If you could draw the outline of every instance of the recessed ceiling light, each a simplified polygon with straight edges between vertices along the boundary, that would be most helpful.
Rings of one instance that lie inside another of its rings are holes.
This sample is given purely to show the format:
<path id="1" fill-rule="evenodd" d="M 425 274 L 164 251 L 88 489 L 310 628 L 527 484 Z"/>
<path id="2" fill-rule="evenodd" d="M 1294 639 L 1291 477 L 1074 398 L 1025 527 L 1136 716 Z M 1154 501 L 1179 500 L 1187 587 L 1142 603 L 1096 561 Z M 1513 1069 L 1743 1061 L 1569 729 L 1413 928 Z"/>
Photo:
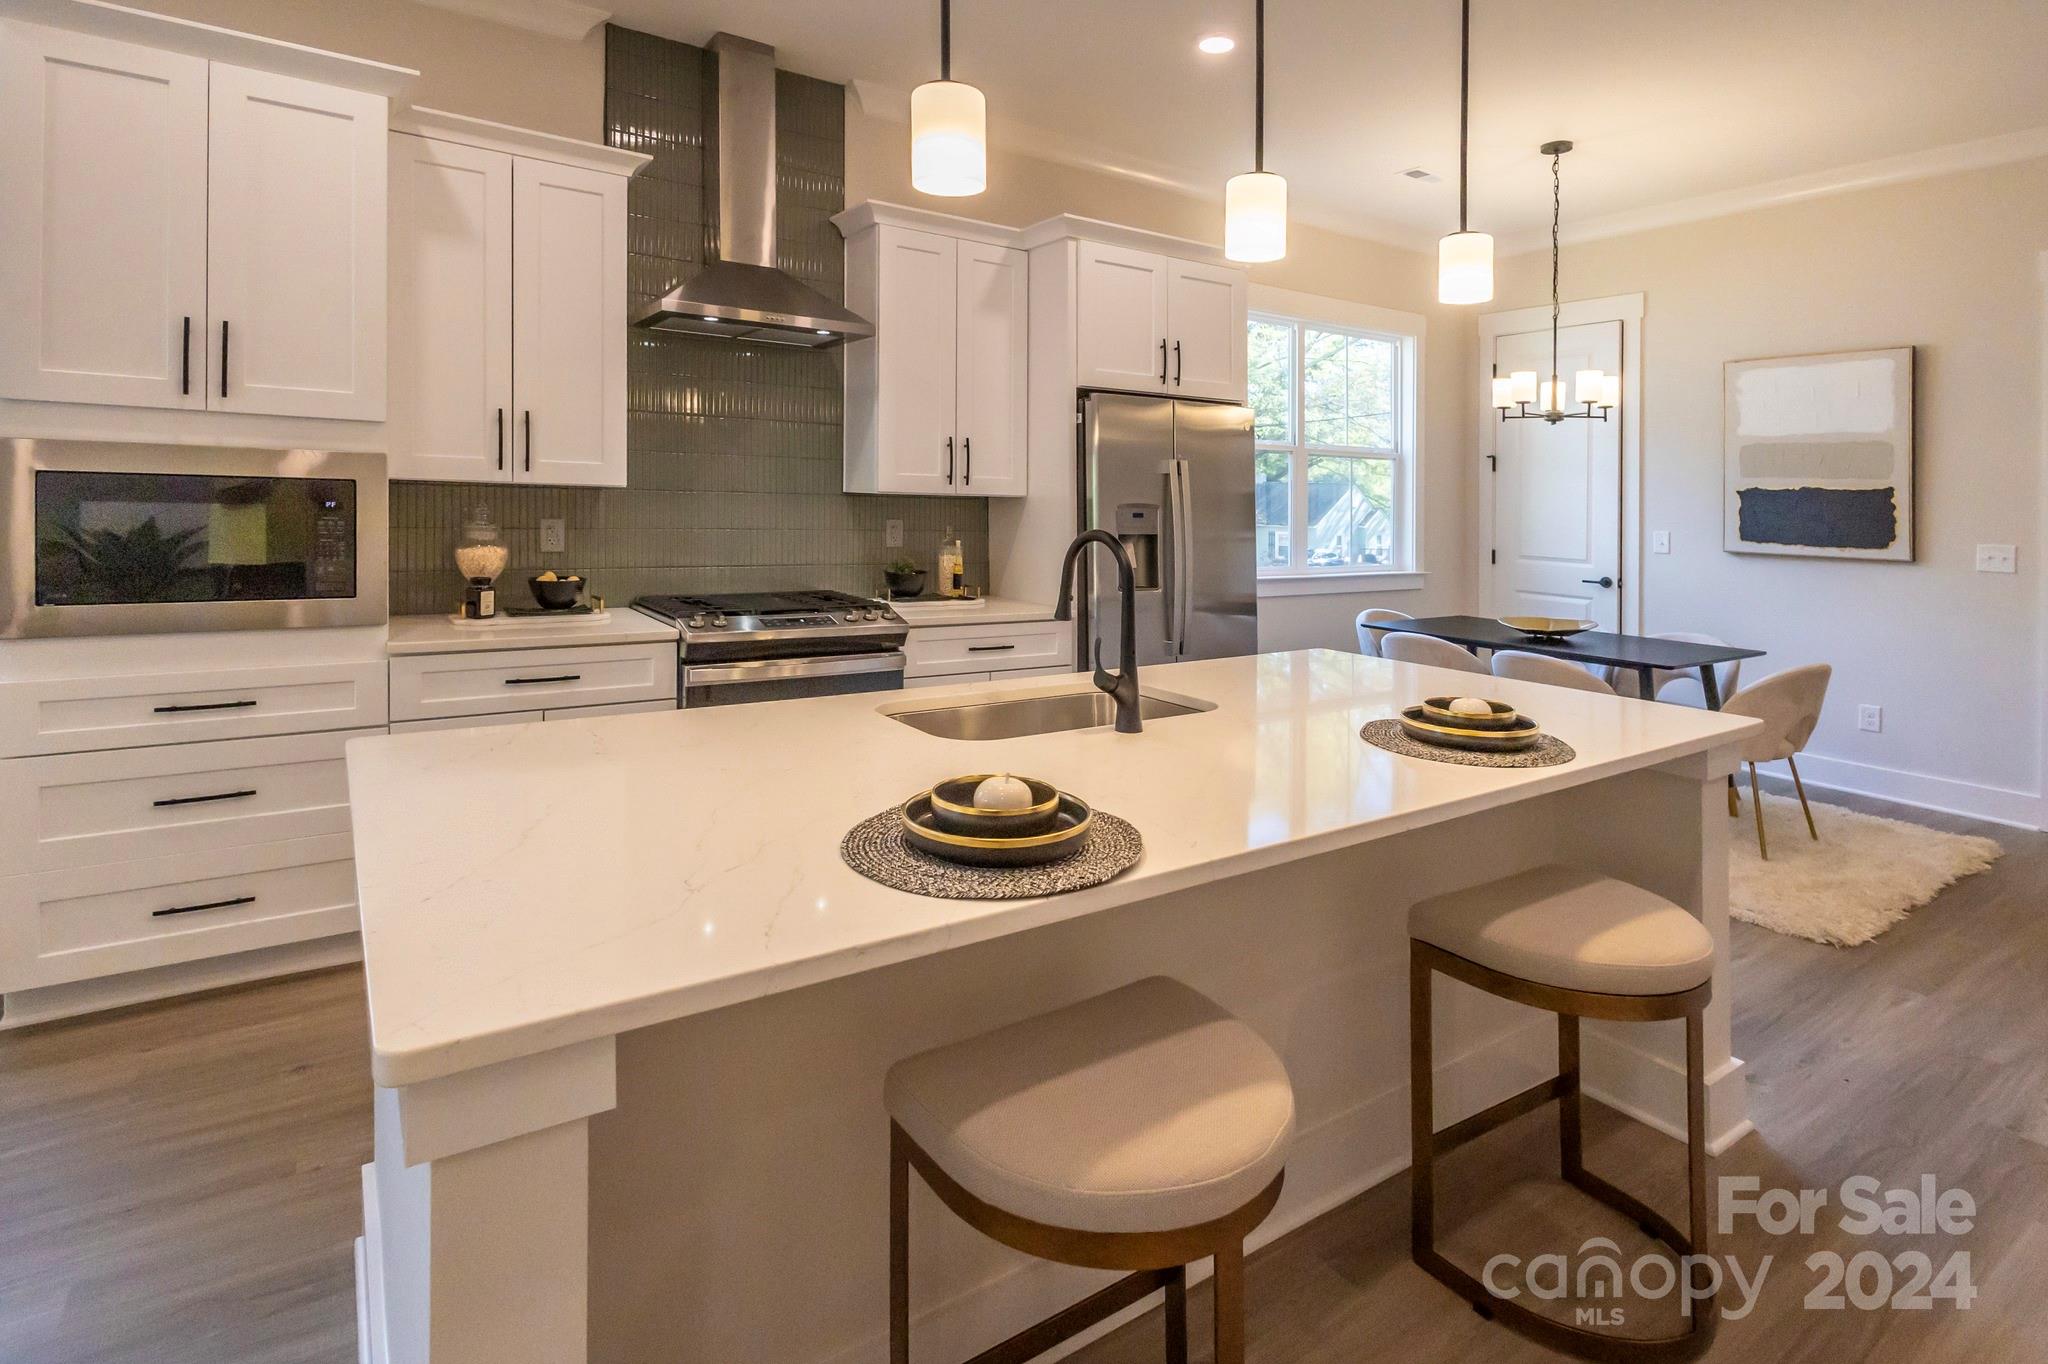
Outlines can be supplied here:
<path id="1" fill-rule="evenodd" d="M 1236 44 L 1232 37 L 1222 34 L 1211 34 L 1200 39 L 1197 46 L 1202 53 L 1210 55 L 1221 55 L 1232 51 Z"/>

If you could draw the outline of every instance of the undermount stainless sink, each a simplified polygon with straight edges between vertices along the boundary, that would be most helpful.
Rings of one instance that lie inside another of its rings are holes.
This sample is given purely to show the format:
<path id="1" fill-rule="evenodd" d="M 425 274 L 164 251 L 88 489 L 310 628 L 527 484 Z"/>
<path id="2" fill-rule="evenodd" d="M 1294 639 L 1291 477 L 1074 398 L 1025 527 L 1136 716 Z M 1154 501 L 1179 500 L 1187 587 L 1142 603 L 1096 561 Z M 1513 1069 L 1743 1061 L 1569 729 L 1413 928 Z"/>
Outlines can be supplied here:
<path id="1" fill-rule="evenodd" d="M 892 719 L 937 737 L 960 740 L 997 740 L 1112 725 L 1115 719 L 1115 699 L 1105 692 L 1092 690 L 982 701 L 889 712 Z M 1140 692 L 1140 719 L 1149 721 L 1194 713 L 1213 707 Z"/>

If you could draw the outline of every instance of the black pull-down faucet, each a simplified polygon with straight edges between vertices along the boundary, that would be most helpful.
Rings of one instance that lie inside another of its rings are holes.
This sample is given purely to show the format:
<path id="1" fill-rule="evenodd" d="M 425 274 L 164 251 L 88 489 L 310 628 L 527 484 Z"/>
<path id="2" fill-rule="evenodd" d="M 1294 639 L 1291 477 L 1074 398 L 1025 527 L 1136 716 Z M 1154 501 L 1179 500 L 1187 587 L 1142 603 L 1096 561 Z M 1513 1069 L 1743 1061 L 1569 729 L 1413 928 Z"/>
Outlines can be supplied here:
<path id="1" fill-rule="evenodd" d="M 1133 564 L 1121 540 L 1101 529 L 1092 529 L 1079 534 L 1068 547 L 1061 572 L 1060 588 L 1054 620 L 1071 621 L 1072 583 L 1076 560 L 1090 542 L 1104 546 L 1116 561 L 1121 602 L 1119 667 L 1114 676 L 1104 669 L 1100 641 L 1095 644 L 1093 682 L 1101 690 L 1110 694 L 1116 701 L 1115 730 L 1124 733 L 1138 733 L 1142 730 L 1135 635 L 1135 593 Z"/>

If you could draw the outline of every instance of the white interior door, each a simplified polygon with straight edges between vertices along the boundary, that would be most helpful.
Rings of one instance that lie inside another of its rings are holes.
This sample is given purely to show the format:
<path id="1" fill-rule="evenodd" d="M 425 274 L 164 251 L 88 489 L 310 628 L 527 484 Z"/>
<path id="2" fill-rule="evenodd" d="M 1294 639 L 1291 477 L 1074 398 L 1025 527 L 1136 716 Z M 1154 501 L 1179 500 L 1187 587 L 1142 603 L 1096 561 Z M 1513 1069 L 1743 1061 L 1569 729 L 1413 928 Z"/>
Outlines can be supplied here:
<path id="1" fill-rule="evenodd" d="M 513 263 L 514 403 L 518 413 L 515 477 L 521 481 L 563 485 L 624 486 L 627 477 L 625 430 L 626 307 L 625 178 L 521 157 L 514 160 Z"/>
<path id="2" fill-rule="evenodd" d="M 1621 628 L 1621 425 L 1618 411 L 1605 421 L 1570 418 L 1553 425 L 1539 420 L 1491 420 L 1497 464 L 1493 477 L 1492 613 L 1525 614 L 1593 619 L 1608 631 Z M 1610 321 L 1563 328 L 1559 334 L 1556 367 L 1569 389 L 1576 370 L 1596 368 L 1613 375 L 1621 366 L 1621 322 Z M 1552 368 L 1551 334 L 1546 330 L 1498 336 L 1493 361 L 1500 374 L 1529 369 L 1547 377 Z"/>
<path id="3" fill-rule="evenodd" d="M 391 137 L 390 346 L 389 473 L 395 479 L 509 481 L 512 428 L 512 156 L 502 153 L 395 132 Z"/>
<path id="4" fill-rule="evenodd" d="M 1022 496 L 1025 492 L 1025 417 L 1028 326 L 1028 256 L 1021 250 L 965 241 L 958 243 L 957 424 L 962 444 L 958 491 L 977 496 Z"/>
<path id="5" fill-rule="evenodd" d="M 1168 260 L 1164 257 L 1131 249 L 1084 241 L 1077 244 L 1077 366 L 1079 387 L 1146 392 L 1168 392 Z"/>
<path id="6" fill-rule="evenodd" d="M 1173 260 L 1168 263 L 1168 318 L 1170 337 L 1170 376 L 1168 391 L 1175 396 L 1242 401 L 1246 398 L 1247 354 L 1247 279 L 1240 269 Z"/>
<path id="7" fill-rule="evenodd" d="M 208 404 L 214 410 L 297 416 L 382 421 L 386 411 L 387 104 L 384 97 L 214 62 L 210 70 L 208 313 Z"/>
<path id="8" fill-rule="evenodd" d="M 158 407 L 204 408 L 208 70 L 203 59 L 37 26 L 0 23 L 0 254 L 0 393 L 19 399 Z"/>

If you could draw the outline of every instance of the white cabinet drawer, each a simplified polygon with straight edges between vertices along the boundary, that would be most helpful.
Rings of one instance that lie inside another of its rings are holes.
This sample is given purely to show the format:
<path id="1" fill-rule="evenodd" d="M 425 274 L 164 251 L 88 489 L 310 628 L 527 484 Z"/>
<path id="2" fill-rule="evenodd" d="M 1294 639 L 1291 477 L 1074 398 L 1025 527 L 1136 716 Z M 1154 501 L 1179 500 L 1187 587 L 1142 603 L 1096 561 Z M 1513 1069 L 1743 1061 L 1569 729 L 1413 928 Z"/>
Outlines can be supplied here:
<path id="1" fill-rule="evenodd" d="M 677 662 L 675 645 L 666 641 L 644 644 L 399 657 L 390 660 L 391 719 L 396 722 L 616 703 L 674 699 Z"/>
<path id="2" fill-rule="evenodd" d="M 0 849 L 11 872 L 76 867 L 350 831 L 344 745 L 349 738 L 382 732 L 382 728 L 0 761 Z"/>
<path id="3" fill-rule="evenodd" d="M 547 722 L 598 718 L 618 715 L 667 711 L 677 709 L 672 699 L 643 702 L 632 702 L 568 708 L 552 708 L 545 711 L 543 717 Z"/>
<path id="4" fill-rule="evenodd" d="M 26 989 L 352 932 L 358 927 L 351 839 L 343 834 L 94 867 L 34 873 L 0 879 L 0 991 Z"/>
<path id="5" fill-rule="evenodd" d="M 1021 624 L 969 625 L 911 629 L 906 645 L 906 680 L 931 676 L 988 671 L 1001 674 L 1015 670 L 1070 665 L 1072 660 L 1073 626 L 1069 623 L 1047 621 Z"/>
<path id="6" fill-rule="evenodd" d="M 387 673 L 381 660 L 360 662 L 0 683 L 0 756 L 68 753 L 198 741 L 381 726 L 386 723 Z"/>

